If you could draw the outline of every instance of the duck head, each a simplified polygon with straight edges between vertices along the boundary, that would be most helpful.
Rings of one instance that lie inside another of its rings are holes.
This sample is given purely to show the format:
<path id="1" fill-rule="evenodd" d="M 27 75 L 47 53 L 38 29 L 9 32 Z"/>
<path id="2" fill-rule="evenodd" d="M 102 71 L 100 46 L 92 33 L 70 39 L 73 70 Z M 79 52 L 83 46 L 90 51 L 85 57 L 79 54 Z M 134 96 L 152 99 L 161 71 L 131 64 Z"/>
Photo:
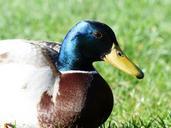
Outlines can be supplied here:
<path id="1" fill-rule="evenodd" d="M 82 21 L 78 23 L 68 32 L 68 33 L 64 39 L 59 53 L 57 65 L 58 65 L 59 71 L 77 70 L 90 71 L 91 71 L 95 70 L 92 64 L 93 62 L 98 61 L 105 61 L 122 70 L 131 75 L 135 76 L 140 79 L 144 76 L 143 72 L 131 61 L 128 58 L 123 52 L 120 48 L 115 36 L 115 35 L 111 28 L 105 24 L 99 22 L 93 21 Z"/>

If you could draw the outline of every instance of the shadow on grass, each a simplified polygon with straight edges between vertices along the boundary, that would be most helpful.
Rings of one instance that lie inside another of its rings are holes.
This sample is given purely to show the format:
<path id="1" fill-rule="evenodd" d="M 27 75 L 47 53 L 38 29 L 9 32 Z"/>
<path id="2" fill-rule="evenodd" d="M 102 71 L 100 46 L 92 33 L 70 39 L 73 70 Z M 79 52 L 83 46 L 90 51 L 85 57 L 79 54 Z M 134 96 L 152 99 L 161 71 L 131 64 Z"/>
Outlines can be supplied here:
<path id="1" fill-rule="evenodd" d="M 100 128 L 171 128 L 171 113 L 170 115 L 166 117 L 162 117 L 160 116 L 154 117 L 149 120 L 144 121 L 140 118 L 133 118 L 129 121 L 122 123 L 118 122 L 120 123 L 114 121 L 110 121 L 107 123 L 106 123 L 99 127 Z"/>

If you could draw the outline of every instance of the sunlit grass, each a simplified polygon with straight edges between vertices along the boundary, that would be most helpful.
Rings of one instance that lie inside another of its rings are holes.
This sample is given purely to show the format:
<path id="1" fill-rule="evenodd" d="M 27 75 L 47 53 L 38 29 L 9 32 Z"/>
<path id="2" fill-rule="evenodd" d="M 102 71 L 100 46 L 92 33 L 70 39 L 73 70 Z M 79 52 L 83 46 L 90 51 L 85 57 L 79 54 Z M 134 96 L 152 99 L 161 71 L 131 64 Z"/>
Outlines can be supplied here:
<path id="1" fill-rule="evenodd" d="M 126 128 L 139 127 L 171 127 L 171 120 L 170 116 L 171 112 L 171 58 L 171 21 L 171 0 L 140 0 L 136 1 L 128 0 L 127 1 L 121 0 L 110 0 L 106 1 L 102 0 L 97 1 L 87 0 L 65 0 L 61 1 L 53 0 L 12 0 L 0 0 L 0 39 L 18 38 L 22 38 L 36 40 L 43 40 L 62 41 L 62 40 L 67 32 L 74 24 L 83 19 L 91 19 L 100 21 L 105 23 L 112 27 L 116 34 L 119 43 L 126 54 L 136 63 L 142 68 L 145 74 L 145 78 L 142 80 L 138 80 L 108 65 L 102 63 L 96 65 L 97 69 L 110 84 L 115 98 L 115 105 L 112 114 L 106 123 L 106 127 L 122 127 Z"/>

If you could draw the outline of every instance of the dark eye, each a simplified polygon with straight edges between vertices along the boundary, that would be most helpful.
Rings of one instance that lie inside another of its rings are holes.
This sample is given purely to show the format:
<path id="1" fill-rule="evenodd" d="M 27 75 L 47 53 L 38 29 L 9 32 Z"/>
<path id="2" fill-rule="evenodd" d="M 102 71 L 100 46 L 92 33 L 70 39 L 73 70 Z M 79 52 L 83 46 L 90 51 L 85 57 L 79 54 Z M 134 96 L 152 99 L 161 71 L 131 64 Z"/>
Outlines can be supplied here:
<path id="1" fill-rule="evenodd" d="M 97 39 L 101 39 L 103 36 L 101 32 L 94 32 L 93 34 Z"/>
<path id="2" fill-rule="evenodd" d="M 121 57 L 123 56 L 123 53 L 120 51 L 116 51 L 117 55 Z"/>

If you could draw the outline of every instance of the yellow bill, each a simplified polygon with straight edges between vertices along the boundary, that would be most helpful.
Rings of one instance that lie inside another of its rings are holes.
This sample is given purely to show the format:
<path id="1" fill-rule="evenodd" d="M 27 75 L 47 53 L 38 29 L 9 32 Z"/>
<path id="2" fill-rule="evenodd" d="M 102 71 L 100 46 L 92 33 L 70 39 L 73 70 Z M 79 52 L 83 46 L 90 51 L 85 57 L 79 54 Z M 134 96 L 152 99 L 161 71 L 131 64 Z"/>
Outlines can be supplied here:
<path id="1" fill-rule="evenodd" d="M 139 79 L 141 79 L 145 76 L 144 75 L 140 68 L 137 67 L 139 66 L 136 66 L 133 62 L 132 63 L 130 59 L 129 61 L 129 58 L 124 54 L 123 53 L 120 48 L 119 46 L 112 48 L 111 52 L 105 55 L 103 59 L 104 61 L 108 62 L 112 65 L 129 74 L 133 76 L 135 76 Z"/>

